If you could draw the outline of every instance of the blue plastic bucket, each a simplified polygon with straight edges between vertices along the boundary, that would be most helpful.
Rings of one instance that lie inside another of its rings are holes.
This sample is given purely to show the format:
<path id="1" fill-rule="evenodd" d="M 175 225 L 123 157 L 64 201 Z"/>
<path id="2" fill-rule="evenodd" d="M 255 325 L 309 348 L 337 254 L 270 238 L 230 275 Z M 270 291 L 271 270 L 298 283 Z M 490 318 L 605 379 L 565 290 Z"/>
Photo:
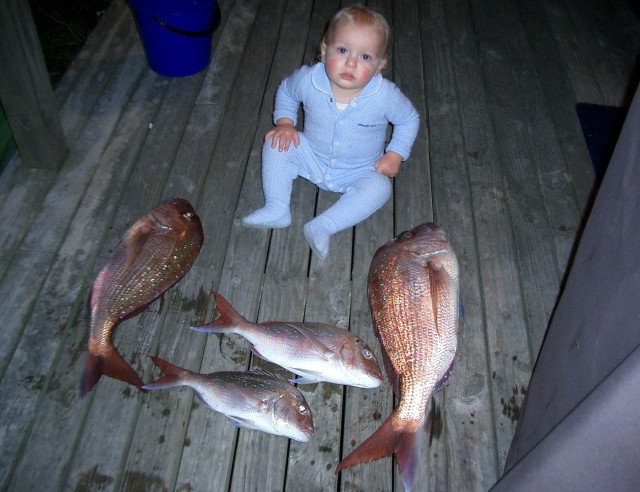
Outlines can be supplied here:
<path id="1" fill-rule="evenodd" d="M 208 65 L 211 56 L 212 34 L 215 27 L 215 0 L 128 0 L 134 16 L 150 68 L 161 75 L 176 77 L 187 76 L 201 71 Z"/>

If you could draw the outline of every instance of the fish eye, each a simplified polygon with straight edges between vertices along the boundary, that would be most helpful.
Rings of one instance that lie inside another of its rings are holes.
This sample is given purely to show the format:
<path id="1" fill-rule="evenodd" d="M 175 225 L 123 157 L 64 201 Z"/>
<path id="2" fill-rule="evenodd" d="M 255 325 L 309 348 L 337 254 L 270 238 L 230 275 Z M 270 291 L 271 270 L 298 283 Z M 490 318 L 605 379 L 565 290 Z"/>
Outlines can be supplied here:
<path id="1" fill-rule="evenodd" d="M 188 220 L 190 220 L 192 219 L 194 214 L 192 212 L 188 211 L 188 212 L 183 213 L 183 217 Z"/>
<path id="2" fill-rule="evenodd" d="M 300 414 L 306 414 L 307 412 L 307 407 L 305 405 L 301 404 L 299 404 L 297 409 Z"/>
<path id="3" fill-rule="evenodd" d="M 373 356 L 372 352 L 370 350 L 366 349 L 363 352 L 363 356 L 367 359 L 371 359 Z"/>

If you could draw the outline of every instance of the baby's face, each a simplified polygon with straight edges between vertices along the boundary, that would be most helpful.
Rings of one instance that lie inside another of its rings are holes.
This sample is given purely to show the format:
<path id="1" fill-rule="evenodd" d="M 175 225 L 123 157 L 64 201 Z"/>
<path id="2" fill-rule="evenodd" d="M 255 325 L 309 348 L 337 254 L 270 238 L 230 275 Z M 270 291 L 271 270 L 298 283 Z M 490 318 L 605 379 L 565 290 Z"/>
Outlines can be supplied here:
<path id="1" fill-rule="evenodd" d="M 330 81 L 334 93 L 338 98 L 345 97 L 354 97 L 369 83 L 374 76 L 380 72 L 386 63 L 386 58 L 382 52 L 383 44 L 383 34 L 374 25 L 360 25 L 344 20 L 338 23 L 334 32 L 334 36 L 321 46 L 321 53 L 327 75 Z"/>

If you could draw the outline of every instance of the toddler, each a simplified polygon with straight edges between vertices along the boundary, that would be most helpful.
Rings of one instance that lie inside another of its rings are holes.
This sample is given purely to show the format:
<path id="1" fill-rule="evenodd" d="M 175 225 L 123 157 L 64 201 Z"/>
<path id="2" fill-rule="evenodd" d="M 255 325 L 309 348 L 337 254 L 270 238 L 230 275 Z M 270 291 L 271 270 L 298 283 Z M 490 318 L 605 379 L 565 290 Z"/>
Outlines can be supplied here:
<path id="1" fill-rule="evenodd" d="M 402 162 L 408 158 L 419 128 L 419 116 L 412 104 L 393 83 L 383 78 L 380 73 L 387 62 L 390 28 L 382 15 L 363 7 L 353 6 L 339 11 L 331 21 L 321 44 L 320 62 L 312 66 L 304 66 L 282 81 L 276 93 L 274 116 L 275 127 L 266 134 L 262 157 L 262 175 L 265 206 L 245 217 L 242 222 L 246 227 L 267 228 L 282 228 L 290 225 L 290 198 L 293 180 L 300 176 L 314 183 L 321 189 L 343 194 L 336 203 L 304 226 L 304 234 L 313 252 L 322 261 L 328 256 L 330 236 L 360 223 L 381 208 L 390 198 L 392 191 L 390 179 L 398 173 Z M 304 112 L 304 132 L 295 130 L 300 103 Z M 389 122 L 393 125 L 392 137 L 385 150 L 386 133 Z"/>

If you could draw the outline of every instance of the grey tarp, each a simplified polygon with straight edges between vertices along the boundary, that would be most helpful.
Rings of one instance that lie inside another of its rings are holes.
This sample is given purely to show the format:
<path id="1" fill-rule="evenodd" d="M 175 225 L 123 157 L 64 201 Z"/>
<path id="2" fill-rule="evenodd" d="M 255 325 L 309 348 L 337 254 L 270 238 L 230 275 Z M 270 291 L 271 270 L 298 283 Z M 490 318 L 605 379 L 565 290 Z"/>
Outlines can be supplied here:
<path id="1" fill-rule="evenodd" d="M 492 491 L 621 491 L 640 490 L 640 90 L 632 103 L 576 253 L 565 287 L 551 322 L 532 375 L 523 409 L 510 450 L 502 479 L 493 487 Z"/>

